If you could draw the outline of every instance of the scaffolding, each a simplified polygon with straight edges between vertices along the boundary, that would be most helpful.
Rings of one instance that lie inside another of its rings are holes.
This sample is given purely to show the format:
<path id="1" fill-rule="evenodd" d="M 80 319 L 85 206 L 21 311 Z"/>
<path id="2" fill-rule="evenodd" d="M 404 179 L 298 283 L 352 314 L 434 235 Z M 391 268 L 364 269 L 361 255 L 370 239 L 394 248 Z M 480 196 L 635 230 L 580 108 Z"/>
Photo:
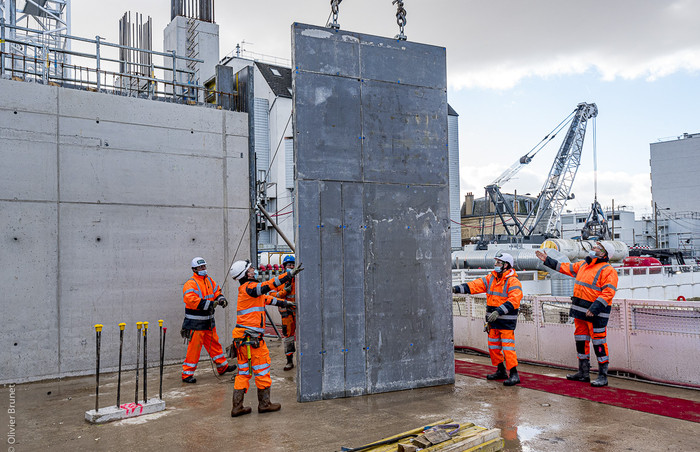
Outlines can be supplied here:
<path id="1" fill-rule="evenodd" d="M 0 77 L 119 95 L 195 105 L 201 105 L 206 92 L 216 94 L 217 106 L 235 111 L 246 111 L 245 93 L 214 91 L 207 89 L 196 80 L 192 81 L 194 73 L 188 63 L 202 63 L 202 60 L 171 52 L 161 52 L 137 47 L 142 41 L 133 42 L 129 45 L 111 43 L 97 36 L 93 39 L 62 34 L 65 44 L 58 48 L 40 41 L 43 30 L 11 25 L 2 18 L 0 22 Z M 151 24 L 138 22 L 143 27 Z M 17 52 L 17 48 L 23 48 L 23 52 Z"/>

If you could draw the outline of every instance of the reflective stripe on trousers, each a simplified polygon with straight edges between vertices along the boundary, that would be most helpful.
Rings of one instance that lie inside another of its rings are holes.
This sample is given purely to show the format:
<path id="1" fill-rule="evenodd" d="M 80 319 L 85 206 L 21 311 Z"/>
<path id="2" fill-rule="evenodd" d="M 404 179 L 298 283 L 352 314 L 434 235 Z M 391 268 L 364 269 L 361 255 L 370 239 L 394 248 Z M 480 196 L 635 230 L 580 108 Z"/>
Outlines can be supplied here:
<path id="1" fill-rule="evenodd" d="M 514 330 L 509 330 L 493 329 L 489 330 L 488 339 L 489 354 L 493 365 L 497 365 L 505 361 L 506 369 L 510 369 L 518 365 L 517 357 L 515 349 L 515 343 Z"/>
<path id="2" fill-rule="evenodd" d="M 575 330 L 574 338 L 577 343 L 577 355 L 578 359 L 590 359 L 590 340 L 592 341 L 598 364 L 609 363 L 606 328 L 593 328 L 593 323 L 574 318 Z"/>
<path id="3" fill-rule="evenodd" d="M 219 373 L 224 372 L 228 364 L 225 355 L 221 346 L 216 331 L 216 327 L 211 330 L 196 330 L 192 331 L 192 337 L 189 342 L 186 357 L 182 366 L 182 379 L 194 375 L 200 356 L 202 346 L 204 346 L 208 353 L 216 363 Z"/>
<path id="4" fill-rule="evenodd" d="M 251 376 L 251 369 L 255 376 L 255 384 L 258 389 L 264 389 L 271 386 L 271 377 L 269 373 L 270 360 L 269 351 L 266 345 L 265 341 L 261 341 L 259 348 L 250 347 L 251 359 L 250 365 L 254 368 L 250 369 L 248 363 L 248 346 L 243 345 L 237 348 L 238 373 L 235 378 L 234 389 L 238 390 L 242 389 L 247 391 L 249 387 Z"/>

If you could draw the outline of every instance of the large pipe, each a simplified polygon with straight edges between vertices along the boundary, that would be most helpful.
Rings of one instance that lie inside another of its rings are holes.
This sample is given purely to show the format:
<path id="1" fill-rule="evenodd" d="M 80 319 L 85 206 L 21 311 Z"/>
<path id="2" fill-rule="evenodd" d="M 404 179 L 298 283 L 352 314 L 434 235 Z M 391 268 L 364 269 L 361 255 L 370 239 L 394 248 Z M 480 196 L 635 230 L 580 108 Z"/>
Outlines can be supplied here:
<path id="1" fill-rule="evenodd" d="M 510 249 L 504 243 L 503 248 L 494 247 L 485 251 L 474 250 L 458 251 L 452 253 L 453 263 L 452 267 L 457 269 L 468 268 L 489 268 L 493 266 L 493 259 L 498 252 L 507 252 L 514 256 L 516 270 L 546 270 L 542 265 L 540 260 L 535 255 L 535 249 L 528 248 L 518 249 Z M 585 259 L 590 249 L 595 245 L 595 241 L 579 241 L 568 239 L 548 239 L 540 246 L 547 251 L 556 250 L 566 256 L 571 262 Z M 629 255 L 629 250 L 626 244 L 620 241 L 603 241 L 613 245 L 615 251 L 611 257 L 610 261 L 620 261 Z"/>
<path id="2" fill-rule="evenodd" d="M 513 255 L 515 270 L 528 270 L 545 271 L 549 273 L 551 284 L 551 294 L 554 296 L 573 296 L 574 280 L 570 277 L 548 267 L 544 266 L 543 262 L 536 256 L 536 249 L 494 249 L 484 251 L 472 251 L 456 252 L 455 263 L 458 268 L 476 268 L 489 269 L 493 267 L 495 256 L 502 251 Z M 564 263 L 570 262 L 570 259 L 563 253 L 555 249 L 546 249 L 548 255 L 559 262 Z"/>

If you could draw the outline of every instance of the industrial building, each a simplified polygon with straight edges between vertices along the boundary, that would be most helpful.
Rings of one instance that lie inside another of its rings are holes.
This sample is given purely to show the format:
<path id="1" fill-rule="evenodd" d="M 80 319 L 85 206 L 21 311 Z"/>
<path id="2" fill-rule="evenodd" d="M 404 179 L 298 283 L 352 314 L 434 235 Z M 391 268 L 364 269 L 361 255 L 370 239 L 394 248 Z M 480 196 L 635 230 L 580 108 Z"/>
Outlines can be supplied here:
<path id="1" fill-rule="evenodd" d="M 621 206 L 613 211 L 611 207 L 604 207 L 603 211 L 610 228 L 611 235 L 611 239 L 624 242 L 629 246 L 634 245 L 635 226 L 635 212 L 626 206 Z M 589 215 L 590 210 L 573 212 L 568 210 L 561 215 L 562 234 L 562 238 L 569 239 L 575 239 L 580 238 L 582 229 Z"/>
<path id="2" fill-rule="evenodd" d="M 684 255 L 693 259 L 700 259 L 700 181 L 697 176 L 700 169 L 700 133 L 685 133 L 674 139 L 658 141 L 650 144 L 650 151 L 652 214 L 643 216 L 637 223 L 635 238 L 636 243 L 644 246 L 681 251 Z"/>
<path id="3" fill-rule="evenodd" d="M 698 212 L 700 208 L 700 180 L 697 176 L 700 172 L 700 133 L 684 133 L 675 139 L 650 143 L 651 191 L 652 199 L 657 209 L 667 210 L 671 213 L 682 212 Z"/>

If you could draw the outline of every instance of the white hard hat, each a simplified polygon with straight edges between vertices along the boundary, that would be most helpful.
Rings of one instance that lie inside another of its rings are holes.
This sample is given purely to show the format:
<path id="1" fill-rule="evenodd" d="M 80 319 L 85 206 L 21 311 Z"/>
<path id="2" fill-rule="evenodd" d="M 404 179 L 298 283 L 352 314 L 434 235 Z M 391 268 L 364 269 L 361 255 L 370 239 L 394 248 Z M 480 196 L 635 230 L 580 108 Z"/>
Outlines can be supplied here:
<path id="1" fill-rule="evenodd" d="M 191 267 L 194 268 L 198 267 L 202 265 L 207 265 L 206 261 L 201 257 L 196 257 L 192 259 L 191 263 Z"/>
<path id="2" fill-rule="evenodd" d="M 252 267 L 251 263 L 247 260 L 243 261 L 237 261 L 233 263 L 230 269 L 229 274 L 234 280 L 238 280 L 242 278 L 245 274 L 248 269 Z"/>
<path id="3" fill-rule="evenodd" d="M 513 256 L 507 253 L 500 252 L 496 254 L 495 259 L 500 260 L 500 261 L 509 263 L 511 267 L 514 267 L 514 261 Z"/>
<path id="4" fill-rule="evenodd" d="M 616 250 L 612 242 L 608 241 L 598 241 L 597 243 L 606 251 L 608 258 L 612 257 Z"/>

